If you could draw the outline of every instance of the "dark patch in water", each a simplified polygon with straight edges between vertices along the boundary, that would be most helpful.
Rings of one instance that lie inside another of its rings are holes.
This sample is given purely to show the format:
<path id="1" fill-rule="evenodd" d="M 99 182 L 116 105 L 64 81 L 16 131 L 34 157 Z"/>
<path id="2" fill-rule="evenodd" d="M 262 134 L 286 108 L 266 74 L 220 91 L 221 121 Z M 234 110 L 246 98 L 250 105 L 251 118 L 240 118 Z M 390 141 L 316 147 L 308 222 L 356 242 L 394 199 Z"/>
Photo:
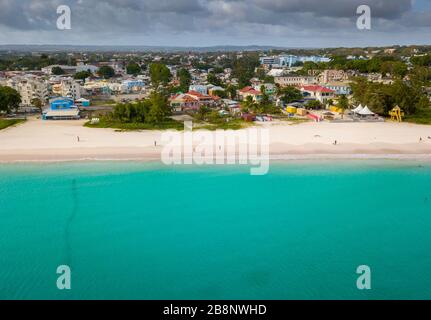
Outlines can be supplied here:
<path id="1" fill-rule="evenodd" d="M 72 208 L 71 213 L 66 223 L 65 230 L 65 261 L 67 265 L 71 267 L 72 261 L 72 250 L 70 240 L 70 235 L 71 227 L 75 219 L 78 209 L 78 196 L 77 192 L 78 192 L 76 179 L 73 179 L 72 182 L 71 190 L 72 200 Z"/>

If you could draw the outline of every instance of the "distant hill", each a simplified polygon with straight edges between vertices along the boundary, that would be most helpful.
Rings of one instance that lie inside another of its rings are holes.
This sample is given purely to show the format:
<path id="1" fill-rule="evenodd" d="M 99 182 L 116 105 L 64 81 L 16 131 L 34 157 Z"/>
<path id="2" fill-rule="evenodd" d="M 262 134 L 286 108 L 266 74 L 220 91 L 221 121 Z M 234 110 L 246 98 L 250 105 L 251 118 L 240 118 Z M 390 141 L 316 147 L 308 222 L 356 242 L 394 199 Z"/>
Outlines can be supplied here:
<path id="1" fill-rule="evenodd" d="M 74 45 L 0 45 L 0 51 L 29 52 L 190 52 L 226 52 L 249 51 L 263 51 L 274 50 L 295 49 L 293 48 L 287 48 L 271 46 L 259 46 L 255 45 L 247 46 L 221 46 L 199 47 L 177 47 L 155 46 L 96 46 Z"/>

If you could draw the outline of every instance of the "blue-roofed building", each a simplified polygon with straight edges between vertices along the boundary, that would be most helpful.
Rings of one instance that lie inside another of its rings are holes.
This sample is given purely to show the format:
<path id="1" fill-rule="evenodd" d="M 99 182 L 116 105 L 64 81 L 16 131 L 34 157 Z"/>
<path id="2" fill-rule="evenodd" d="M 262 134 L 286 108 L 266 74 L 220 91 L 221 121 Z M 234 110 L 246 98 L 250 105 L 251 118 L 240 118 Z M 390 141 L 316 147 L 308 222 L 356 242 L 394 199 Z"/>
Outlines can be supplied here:
<path id="1" fill-rule="evenodd" d="M 73 100 L 69 98 L 65 97 L 60 97 L 62 98 L 57 98 L 50 101 L 50 108 L 44 111 L 42 116 L 43 120 L 75 120 L 80 119 L 80 112 L 79 108 L 75 105 Z"/>

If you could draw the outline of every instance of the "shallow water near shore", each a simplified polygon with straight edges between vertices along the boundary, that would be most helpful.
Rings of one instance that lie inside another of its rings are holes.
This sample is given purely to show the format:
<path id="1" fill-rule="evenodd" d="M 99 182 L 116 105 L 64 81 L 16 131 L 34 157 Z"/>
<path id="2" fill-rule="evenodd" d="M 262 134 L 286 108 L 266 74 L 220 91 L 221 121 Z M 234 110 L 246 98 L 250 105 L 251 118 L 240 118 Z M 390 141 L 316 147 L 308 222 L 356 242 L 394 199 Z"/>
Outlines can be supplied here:
<path id="1" fill-rule="evenodd" d="M 35 164 L 0 164 L 0 299 L 431 299 L 431 164 L 417 161 L 331 161 L 323 161 L 297 161 L 272 163 L 269 174 L 264 176 L 251 176 L 249 167 L 230 166 L 212 167 L 168 167 L 155 163 L 123 162 L 98 162 Z M 59 291 L 56 286 L 57 277 L 56 270 L 59 265 L 69 265 L 72 270 L 72 291 Z M 360 291 L 356 286 L 358 265 L 369 265 L 372 272 L 372 290 Z"/>

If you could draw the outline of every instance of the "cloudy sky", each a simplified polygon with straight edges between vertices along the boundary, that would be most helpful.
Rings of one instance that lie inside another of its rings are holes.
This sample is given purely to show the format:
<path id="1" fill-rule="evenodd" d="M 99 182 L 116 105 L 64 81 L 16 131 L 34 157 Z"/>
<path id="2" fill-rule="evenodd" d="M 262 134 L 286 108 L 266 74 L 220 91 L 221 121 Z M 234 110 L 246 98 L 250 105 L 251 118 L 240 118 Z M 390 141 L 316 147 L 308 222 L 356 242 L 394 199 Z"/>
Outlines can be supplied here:
<path id="1" fill-rule="evenodd" d="M 250 45 L 271 45 L 289 47 L 320 47 L 410 44 L 431 44 L 431 0 L 102 0 L 0 0 L 0 44 L 66 44 L 105 45 L 152 45 L 175 46 Z M 358 30 L 356 26 L 357 15 L 356 10 L 358 5 L 370 5 L 372 16 L 372 30 Z M 58 5 L 68 5 L 72 12 L 72 30 L 57 30 L 57 9 Z"/>

